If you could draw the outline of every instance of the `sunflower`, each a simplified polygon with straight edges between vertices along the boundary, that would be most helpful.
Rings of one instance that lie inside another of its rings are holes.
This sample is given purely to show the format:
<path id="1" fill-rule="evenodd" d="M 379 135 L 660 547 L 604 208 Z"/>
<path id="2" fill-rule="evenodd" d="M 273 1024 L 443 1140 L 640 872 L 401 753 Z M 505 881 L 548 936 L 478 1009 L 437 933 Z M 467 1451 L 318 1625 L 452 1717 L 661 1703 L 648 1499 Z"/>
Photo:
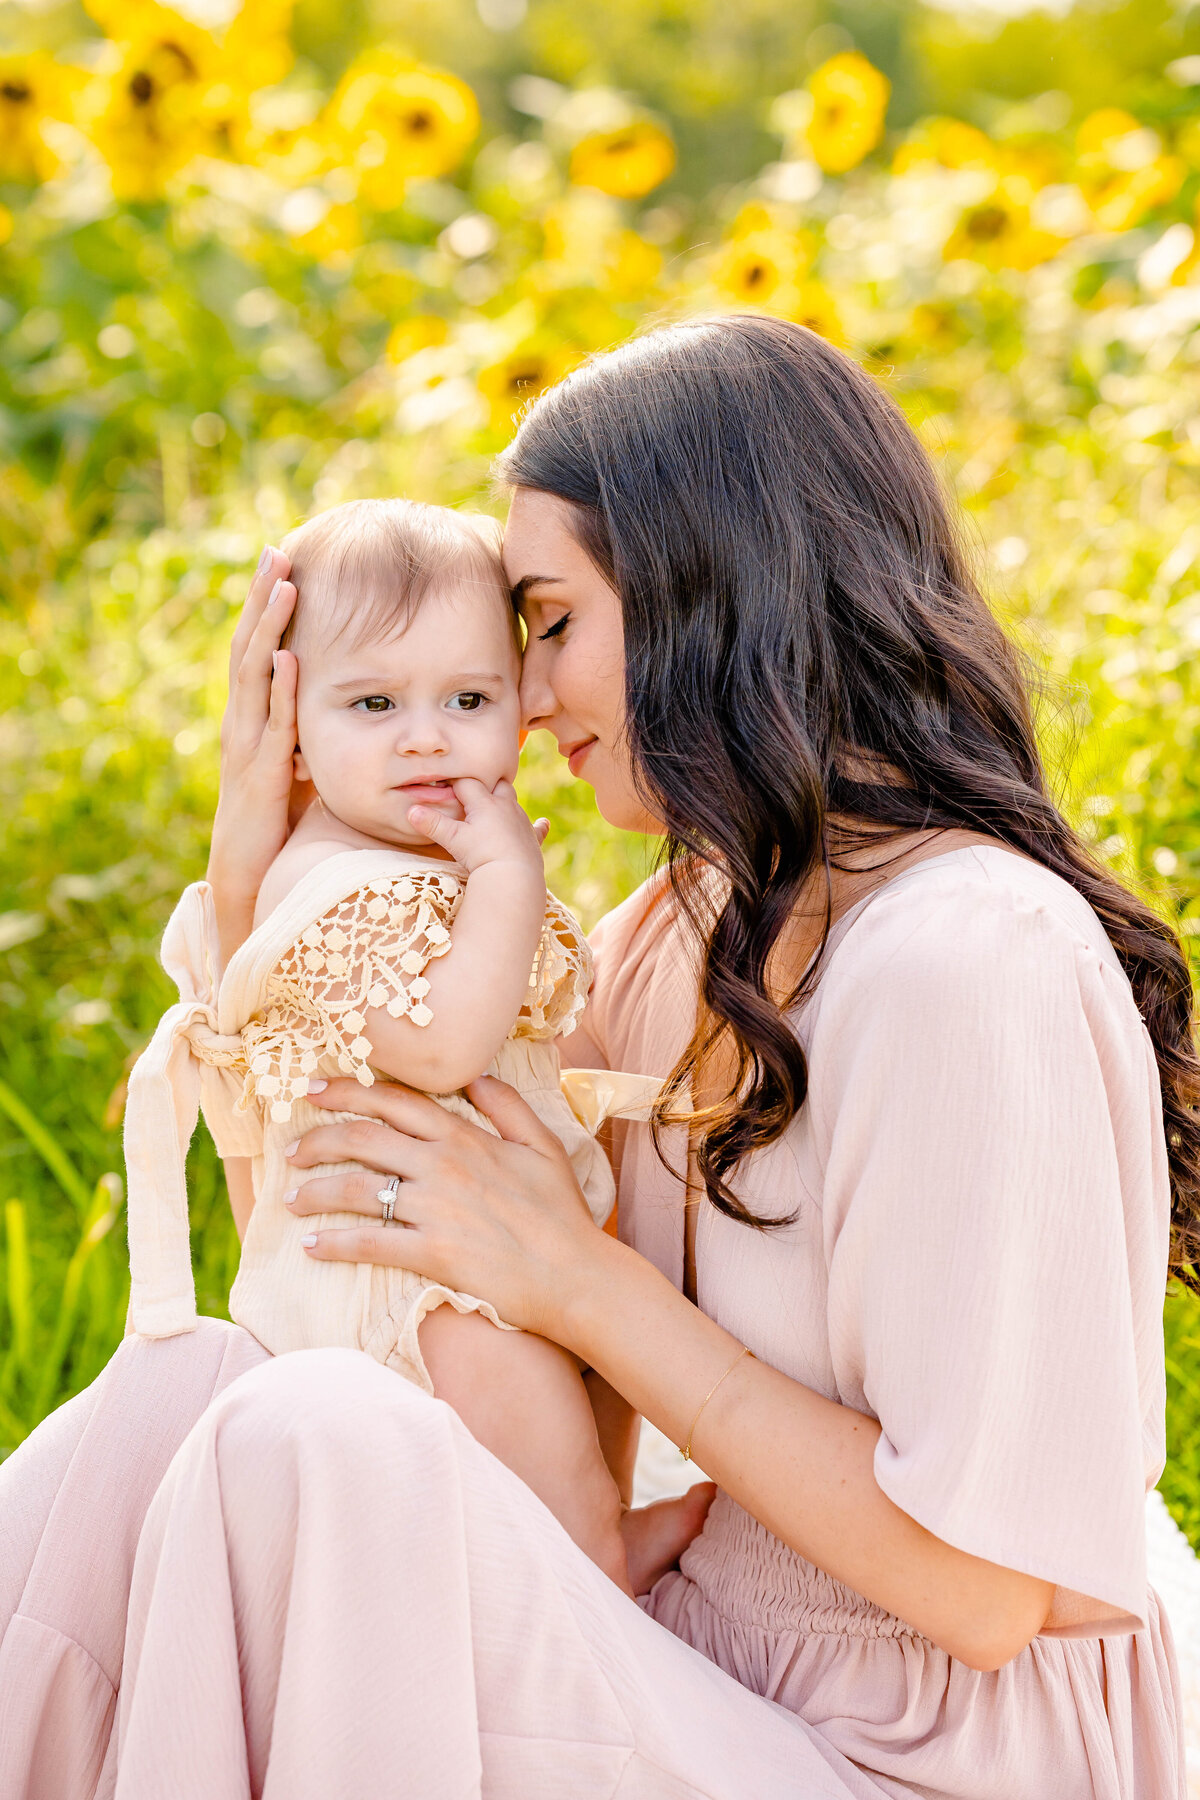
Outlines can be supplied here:
<path id="1" fill-rule="evenodd" d="M 819 335 L 838 347 L 844 347 L 847 341 L 840 314 L 830 290 L 821 282 L 815 279 L 802 282 L 796 290 L 780 296 L 782 304 L 778 308 L 786 317 Z"/>
<path id="2" fill-rule="evenodd" d="M 210 144 L 215 118 L 206 115 L 206 103 L 222 72 L 219 50 L 212 36 L 163 8 L 139 8 L 148 23 L 154 14 L 154 30 L 124 45 L 119 67 L 93 91 L 91 139 L 111 169 L 114 194 L 122 200 L 147 200 L 161 196 L 166 180 Z"/>
<path id="3" fill-rule="evenodd" d="M 43 52 L 28 55 L 0 57 L 0 180 L 30 182 L 46 179 L 58 171 L 59 160 L 44 138 L 41 129 L 44 119 L 67 117 L 79 79 Z"/>
<path id="4" fill-rule="evenodd" d="M 723 298 L 755 306 L 771 306 L 780 291 L 794 284 L 802 270 L 803 261 L 795 234 L 771 227 L 734 234 L 721 251 L 714 270 L 714 284 Z"/>
<path id="5" fill-rule="evenodd" d="M 1178 192 L 1188 172 L 1182 158 L 1164 153 L 1158 133 L 1141 125 L 1133 115 L 1119 108 L 1102 108 L 1085 118 L 1076 135 L 1080 186 L 1098 226 L 1108 231 L 1124 231 L 1136 226 L 1147 213 L 1170 202 Z"/>
<path id="6" fill-rule="evenodd" d="M 995 167 L 997 150 L 985 133 L 966 123 L 950 118 L 936 117 L 924 121 L 897 150 L 892 166 L 894 174 L 902 174 L 922 166 L 934 165 L 948 169 Z"/>
<path id="7" fill-rule="evenodd" d="M 676 159 L 673 142 L 662 129 L 650 121 L 639 121 L 622 128 L 589 134 L 576 144 L 570 159 L 570 180 L 577 185 L 594 188 L 614 197 L 631 199 L 643 196 L 662 183 L 673 171 Z"/>
<path id="8" fill-rule="evenodd" d="M 426 313 L 416 313 L 394 325 L 387 341 L 385 355 L 388 362 L 398 365 L 419 352 L 446 343 L 449 333 L 448 322 L 442 316 Z"/>
<path id="9" fill-rule="evenodd" d="M 348 69 L 329 103 L 328 120 L 345 144 L 350 162 L 358 174 L 360 196 L 379 210 L 391 210 L 400 203 L 407 181 L 445 175 L 459 163 L 480 128 L 479 110 L 473 91 L 454 75 L 423 66 L 393 50 L 381 49 L 366 53 Z"/>
<path id="10" fill-rule="evenodd" d="M 1032 191 L 1027 183 L 1000 180 L 987 197 L 965 210 L 945 245 L 943 254 L 946 260 L 970 260 L 995 268 L 1026 270 L 1050 259 L 1063 248 L 1064 238 L 1035 226 L 1031 216 Z"/>
<path id="11" fill-rule="evenodd" d="M 805 134 L 814 159 L 827 172 L 842 173 L 858 165 L 882 137 L 890 90 L 890 81 L 858 52 L 845 52 L 834 56 L 816 70 L 807 84 L 814 104 Z"/>
<path id="12" fill-rule="evenodd" d="M 488 402 L 493 428 L 507 430 L 520 409 L 563 378 L 581 359 L 580 353 L 562 345 L 546 345 L 531 341 L 517 347 L 500 361 L 482 370 L 477 379 L 478 390 Z"/>

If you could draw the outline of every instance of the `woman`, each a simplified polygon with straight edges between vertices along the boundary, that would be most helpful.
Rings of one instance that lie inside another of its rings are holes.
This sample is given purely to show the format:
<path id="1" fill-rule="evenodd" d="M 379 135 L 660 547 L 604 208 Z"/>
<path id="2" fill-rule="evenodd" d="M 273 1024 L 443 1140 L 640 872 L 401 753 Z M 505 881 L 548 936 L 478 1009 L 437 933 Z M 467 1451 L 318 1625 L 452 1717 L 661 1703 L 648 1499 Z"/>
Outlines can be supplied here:
<path id="1" fill-rule="evenodd" d="M 671 1075 L 657 1134 L 631 1127 L 620 1157 L 621 1243 L 592 1228 L 562 1155 L 513 1092 L 485 1079 L 470 1094 L 501 1132 L 494 1140 L 405 1089 L 328 1087 L 321 1102 L 371 1116 L 310 1131 L 294 1151 L 297 1169 L 353 1157 L 401 1178 L 405 1231 L 382 1230 L 378 1202 L 336 1175 L 301 1186 L 299 1211 L 360 1210 L 363 1228 L 315 1235 L 311 1255 L 395 1263 L 486 1296 L 506 1318 L 572 1348 L 604 1383 L 604 1431 L 618 1463 L 640 1412 L 693 1452 L 721 1490 L 699 1535 L 637 1610 L 581 1559 L 545 1511 L 436 1404 L 352 1353 L 309 1352 L 272 1362 L 230 1327 L 122 1351 L 96 1388 L 62 1410 L 0 1474 L 20 1527 L 10 1634 L 38 1669 L 15 1716 L 24 1769 L 69 1752 L 104 1792 L 273 1795 L 938 1796 L 942 1800 L 1156 1800 L 1182 1794 L 1182 1751 L 1168 1631 L 1144 1576 L 1143 1495 L 1162 1467 L 1161 1299 L 1173 1208 L 1175 1267 L 1192 1273 L 1200 1160 L 1187 973 L 1169 931 L 1092 862 L 1048 800 L 1016 661 L 968 578 L 931 471 L 899 414 L 860 370 L 809 333 L 775 320 L 733 319 L 660 331 L 595 362 L 533 407 L 503 465 L 514 492 L 505 557 L 530 632 L 523 695 L 529 725 L 549 729 L 614 825 L 667 834 L 673 863 L 601 924 L 584 1060 Z M 295 664 L 280 653 L 264 731 L 270 662 L 294 595 L 267 557 L 238 636 L 212 876 L 225 941 L 243 937 L 255 896 L 223 870 L 267 863 L 286 830 Z M 53 1573 L 101 1537 L 82 1500 L 121 1467 L 124 1493 L 97 1556 L 109 1587 L 88 1608 Z M 134 1478 L 114 1438 L 153 1387 L 160 1404 Z M 119 1679 L 120 1747 L 104 1750 L 103 1712 Z M 112 1622 L 136 1553 L 125 1650 Z"/>

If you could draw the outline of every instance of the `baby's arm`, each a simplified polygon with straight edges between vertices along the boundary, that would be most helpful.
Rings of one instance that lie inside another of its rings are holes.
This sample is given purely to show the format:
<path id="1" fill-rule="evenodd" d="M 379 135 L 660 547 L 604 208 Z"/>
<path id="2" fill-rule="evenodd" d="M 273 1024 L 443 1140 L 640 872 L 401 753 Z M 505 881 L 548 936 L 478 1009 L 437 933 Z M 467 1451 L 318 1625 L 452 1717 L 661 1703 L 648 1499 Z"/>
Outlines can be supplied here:
<path id="1" fill-rule="evenodd" d="M 492 793 L 482 783 L 467 779 L 454 784 L 466 817 L 456 822 L 429 808 L 420 808 L 419 828 L 441 843 L 467 868 L 470 876 L 453 923 L 451 950 L 424 970 L 430 988 L 424 1000 L 433 1018 L 422 1027 L 406 1017 L 394 1018 L 383 1008 L 364 1008 L 364 1035 L 372 1045 L 371 1063 L 394 1078 L 436 1093 L 454 1092 L 484 1072 L 511 1030 L 526 996 L 545 914 L 546 888 L 539 841 L 510 784 L 503 780 Z"/>

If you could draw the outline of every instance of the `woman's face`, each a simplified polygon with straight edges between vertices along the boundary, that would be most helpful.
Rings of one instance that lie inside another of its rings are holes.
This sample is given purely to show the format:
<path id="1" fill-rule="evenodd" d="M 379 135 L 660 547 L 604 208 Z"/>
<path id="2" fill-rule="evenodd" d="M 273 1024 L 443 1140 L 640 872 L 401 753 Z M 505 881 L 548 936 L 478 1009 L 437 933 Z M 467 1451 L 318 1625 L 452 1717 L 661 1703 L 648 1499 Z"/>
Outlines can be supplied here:
<path id="1" fill-rule="evenodd" d="M 571 510 L 561 499 L 535 490 L 519 489 L 514 494 L 505 531 L 503 560 L 529 634 L 520 685 L 523 720 L 528 729 L 551 731 L 572 772 L 593 786 L 601 815 L 610 823 L 625 830 L 654 833 L 662 827 L 646 810 L 637 794 L 624 736 L 624 649 L 619 597 L 573 535 Z"/>

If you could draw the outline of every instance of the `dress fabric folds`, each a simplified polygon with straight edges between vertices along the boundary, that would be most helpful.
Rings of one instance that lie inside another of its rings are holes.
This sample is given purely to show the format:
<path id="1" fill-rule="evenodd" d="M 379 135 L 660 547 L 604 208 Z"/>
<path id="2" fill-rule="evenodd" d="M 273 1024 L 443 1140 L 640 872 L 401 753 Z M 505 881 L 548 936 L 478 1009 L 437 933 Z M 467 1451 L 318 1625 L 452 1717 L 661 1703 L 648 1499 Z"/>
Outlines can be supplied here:
<path id="1" fill-rule="evenodd" d="M 127 1339 L 106 1373 L 0 1466 L 0 1793 L 15 1800 L 365 1800 L 394 1795 L 502 1800 L 1182 1800 L 1184 1762 L 1169 1626 L 1146 1582 L 1142 1501 L 1163 1460 L 1162 1297 L 1168 1202 L 1156 1066 L 1131 994 L 1097 920 L 1072 889 L 1006 851 L 972 849 L 932 858 L 893 880 L 839 923 L 816 997 L 794 1020 L 810 1056 L 810 1099 L 787 1133 L 739 1172 L 742 1197 L 781 1224 L 756 1233 L 705 1209 L 695 1246 L 700 1304 L 776 1368 L 881 1420 L 876 1475 L 895 1502 L 949 1542 L 1055 1584 L 1047 1629 L 1002 1670 L 979 1674 L 795 1554 L 721 1493 L 700 1536 L 639 1607 L 606 1581 L 519 1480 L 474 1442 L 449 1409 L 354 1349 L 311 1349 L 270 1358 L 243 1329 L 206 1320 L 183 1337 Z M 571 1050 L 579 1063 L 662 1076 L 687 1038 L 696 1008 L 695 965 L 661 882 L 647 884 L 596 932 L 597 986 Z M 682 1277 L 684 1186 L 659 1164 L 644 1125 L 616 1126 L 620 1232 L 677 1283 Z"/>

